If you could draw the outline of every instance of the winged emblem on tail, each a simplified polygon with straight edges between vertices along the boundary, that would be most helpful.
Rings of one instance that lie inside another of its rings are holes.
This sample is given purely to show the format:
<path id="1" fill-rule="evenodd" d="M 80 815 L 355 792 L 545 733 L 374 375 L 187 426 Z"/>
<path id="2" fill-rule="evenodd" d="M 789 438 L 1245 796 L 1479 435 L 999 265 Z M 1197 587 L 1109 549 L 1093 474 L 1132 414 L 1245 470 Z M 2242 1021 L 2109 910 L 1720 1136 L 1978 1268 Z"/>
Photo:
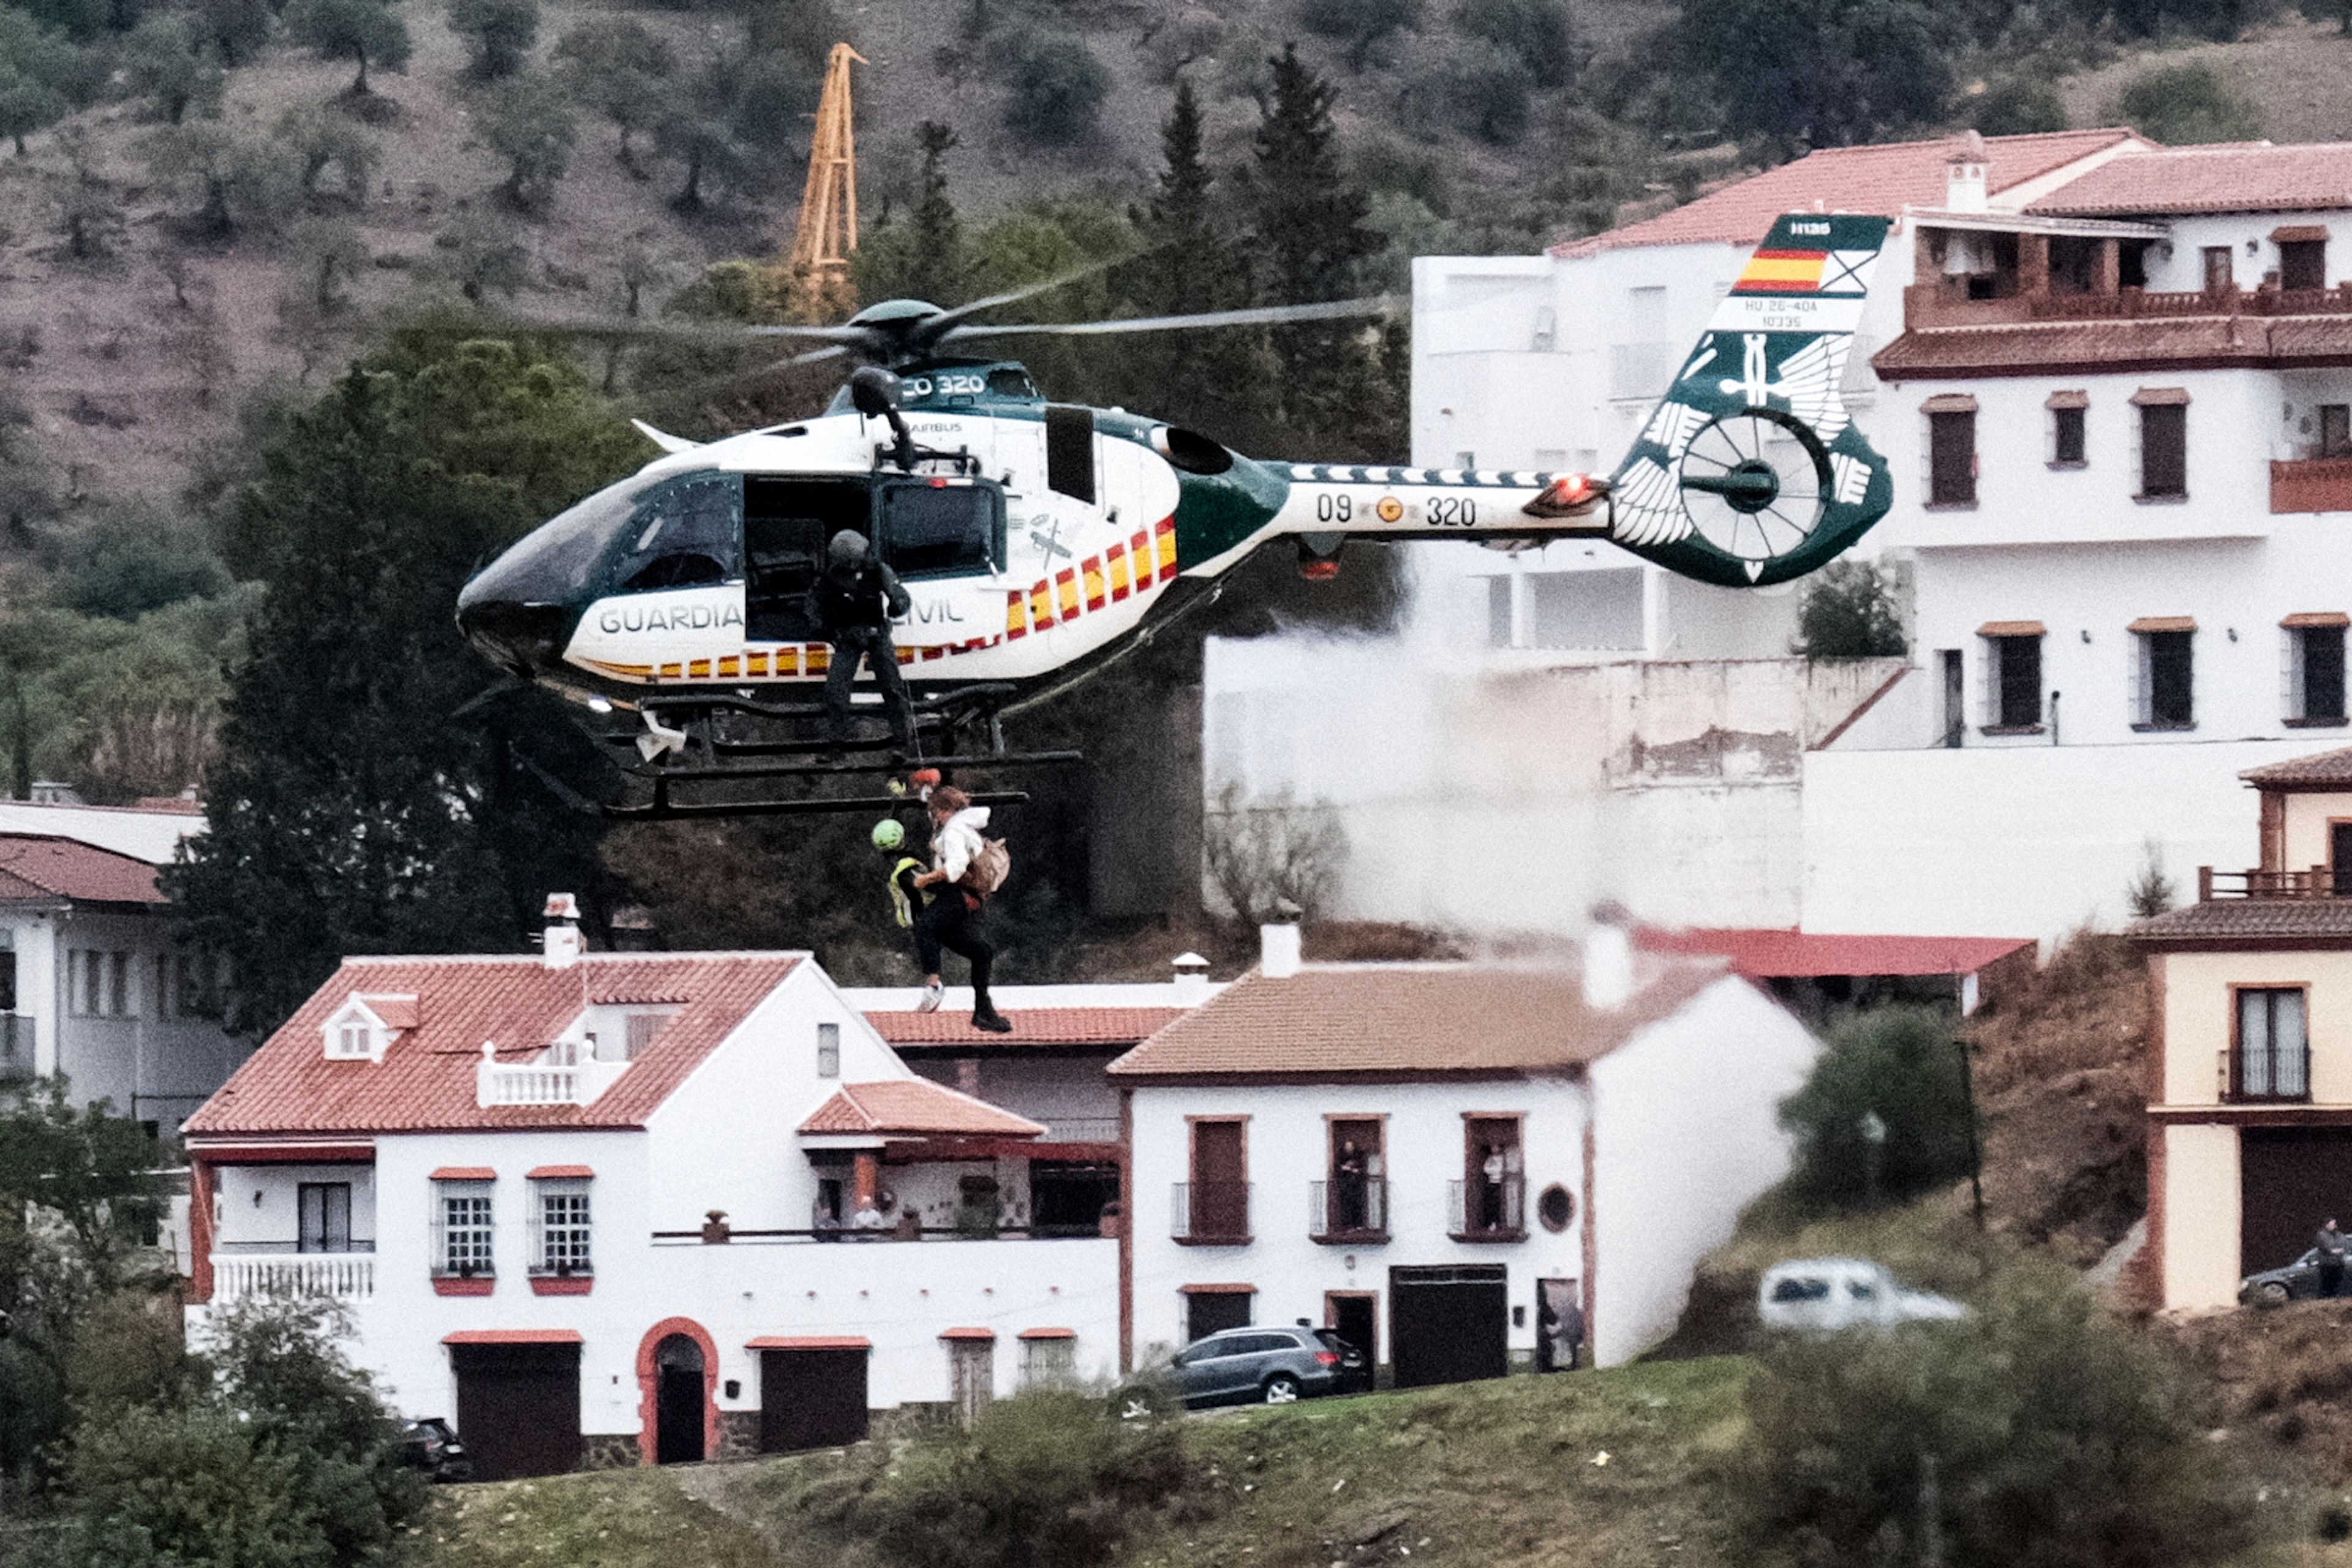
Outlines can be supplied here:
<path id="1" fill-rule="evenodd" d="M 1853 426 L 1840 390 L 1874 267 L 1890 226 L 1885 217 L 1791 213 L 1781 217 L 1753 256 L 1612 479 L 1614 542 L 1679 573 L 1732 587 L 1780 582 L 1811 572 L 1849 546 L 1889 510 L 1893 489 L 1885 462 Z"/>

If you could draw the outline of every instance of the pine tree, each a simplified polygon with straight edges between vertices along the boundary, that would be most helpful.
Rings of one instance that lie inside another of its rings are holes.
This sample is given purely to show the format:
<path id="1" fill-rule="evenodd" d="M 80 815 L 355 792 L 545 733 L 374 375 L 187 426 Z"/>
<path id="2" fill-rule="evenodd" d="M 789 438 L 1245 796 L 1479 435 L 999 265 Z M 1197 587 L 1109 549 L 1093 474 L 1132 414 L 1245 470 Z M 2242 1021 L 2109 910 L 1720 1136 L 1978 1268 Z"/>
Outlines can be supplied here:
<path id="1" fill-rule="evenodd" d="M 1233 309 L 1250 302 L 1249 267 L 1217 218 L 1213 176 L 1205 162 L 1200 109 L 1189 80 L 1180 79 L 1170 114 L 1160 129 L 1164 161 L 1156 193 L 1138 226 L 1147 249 L 1123 281 L 1132 304 L 1144 315 L 1193 313 Z M 1244 449 L 1265 437 L 1267 424 L 1265 333 L 1255 328 L 1223 328 L 1139 339 L 1124 399 L 1171 421 Z"/>
<path id="2" fill-rule="evenodd" d="M 963 273 L 961 222 L 950 199 L 944 167 L 945 155 L 960 144 L 956 133 L 943 122 L 926 121 L 918 127 L 918 144 L 922 156 L 921 192 L 913 217 L 914 250 L 908 279 L 908 290 L 916 297 L 944 304 L 956 300 Z"/>
<path id="3" fill-rule="evenodd" d="M 1331 86 L 1297 58 L 1295 46 L 1272 59 L 1271 92 L 1262 102 L 1251 174 L 1257 240 L 1263 256 L 1269 302 L 1297 303 L 1347 299 L 1357 287 L 1360 261 L 1380 248 L 1380 237 L 1362 226 L 1370 199 L 1343 174 L 1334 143 Z M 1271 336 L 1282 382 L 1284 414 L 1298 437 L 1339 458 L 1360 444 L 1346 431 L 1345 398 L 1370 369 L 1359 326 L 1341 321 L 1276 328 Z"/>
<path id="4" fill-rule="evenodd" d="M 167 878 L 204 942 L 228 956 L 234 975 L 229 1026 L 257 1036 L 278 1024 L 348 953 L 518 951 L 548 890 L 577 890 L 595 912 L 608 884 L 597 857 L 601 823 L 581 796 L 597 790 L 604 766 L 551 700 L 526 690 L 477 702 L 498 678 L 455 634 L 450 607 L 474 564 L 639 457 L 625 424 L 593 395 L 566 353 L 548 343 L 474 339 L 443 322 L 405 332 L 288 421 L 236 497 L 224 529 L 224 552 L 237 575 L 268 584 L 232 679 L 220 763 L 207 781 L 211 827 Z"/>

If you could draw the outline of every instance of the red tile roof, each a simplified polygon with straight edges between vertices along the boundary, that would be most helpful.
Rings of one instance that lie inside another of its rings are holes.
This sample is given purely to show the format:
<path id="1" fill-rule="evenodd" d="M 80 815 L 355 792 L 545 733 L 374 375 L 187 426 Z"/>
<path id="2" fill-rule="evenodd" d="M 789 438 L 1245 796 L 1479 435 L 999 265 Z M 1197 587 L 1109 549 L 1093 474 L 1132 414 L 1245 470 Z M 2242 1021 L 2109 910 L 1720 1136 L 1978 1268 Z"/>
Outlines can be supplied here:
<path id="1" fill-rule="evenodd" d="M 2273 789 L 2352 787 L 2352 746 L 2299 757 L 2243 771 L 2238 776 L 2260 788 Z"/>
<path id="2" fill-rule="evenodd" d="M 574 1344 L 585 1342 L 578 1331 L 535 1329 L 478 1329 L 456 1331 L 444 1336 L 441 1342 L 445 1344 L 518 1344 L 539 1343 Z"/>
<path id="3" fill-rule="evenodd" d="M 161 904 L 167 901 L 156 886 L 156 867 L 145 861 L 56 835 L 0 833 L 0 901 L 67 900 L 86 902 Z"/>
<path id="4" fill-rule="evenodd" d="M 637 1126 L 803 960 L 801 953 L 594 954 L 564 970 L 549 970 L 537 956 L 351 958 L 186 1123 L 190 1135 Z M 478 1106 L 476 1084 L 483 1041 L 494 1041 L 500 1063 L 527 1063 L 589 1004 L 626 1004 L 653 998 L 678 1004 L 680 1008 L 605 1093 L 591 1105 Z M 415 994 L 415 1025 L 394 1038 L 381 1062 L 326 1059 L 320 1029 L 353 994 Z"/>
<path id="5" fill-rule="evenodd" d="M 755 1337 L 746 1342 L 746 1348 L 757 1350 L 774 1349 L 796 1349 L 812 1350 L 833 1349 L 872 1349 L 872 1341 L 863 1336 L 835 1335 L 831 1336 L 766 1336 Z"/>
<path id="6" fill-rule="evenodd" d="M 1010 1035 L 996 1035 L 975 1028 L 965 1015 L 943 1010 L 924 1014 L 908 1011 L 872 1011 L 865 1016 L 892 1046 L 905 1047 L 1102 1045 L 1131 1045 L 1144 1039 L 1187 1010 L 1181 1007 L 1134 1006 L 1130 1007 L 1084 1006 L 1080 1007 L 1022 1007 L 1006 1016 L 1015 1027 Z"/>
<path id="7" fill-rule="evenodd" d="M 2017 373 L 2168 372 L 2201 368 L 2312 368 L 2352 363 L 2352 316 L 2213 316 L 1928 328 L 1907 331 L 1873 357 L 1873 365 L 1883 381 Z"/>
<path id="8" fill-rule="evenodd" d="M 1336 1081 L 1363 1076 L 1505 1075 L 1591 1063 L 1726 974 L 1725 964 L 1693 959 L 1651 959 L 1644 984 L 1624 1007 L 1601 1012 L 1587 1005 L 1577 970 L 1559 965 L 1477 963 L 1309 964 L 1293 976 L 1270 979 L 1254 971 L 1111 1064 L 1108 1071 L 1119 1079 L 1268 1077 Z"/>
<path id="9" fill-rule="evenodd" d="M 2337 947 L 2352 945 L 2352 900 L 2335 898 L 2301 899 L 2230 899 L 2195 904 L 2126 926 L 2124 933 L 2144 943 L 2195 947 L 2210 942 L 2231 946 L 2277 942 L 2304 946 Z"/>
<path id="10" fill-rule="evenodd" d="M 1045 1127 L 926 1079 L 911 1079 L 845 1084 L 797 1129 L 806 1134 L 894 1134 L 1034 1138 L 1045 1133 Z"/>
<path id="11" fill-rule="evenodd" d="M 2239 212 L 2311 211 L 2352 208 L 2352 142 L 2276 145 L 2256 142 L 2168 148 L 2121 156 L 2069 182 L 2027 206 L 2034 214 L 2088 216 Z"/>
<path id="12" fill-rule="evenodd" d="M 1819 150 L 1789 163 L 1728 185 L 1669 212 L 1597 236 L 1553 246 L 1549 254 L 1570 258 L 1630 247 L 1706 243 L 1750 246 L 1759 243 L 1778 217 L 1790 211 L 1841 211 L 1897 216 L 1908 207 L 1942 207 L 1947 198 L 1947 166 L 1956 138 Z M 2135 137 L 2124 128 L 1986 138 L 1989 190 L 1994 194 L 2051 173 L 2071 163 Z"/>
<path id="13" fill-rule="evenodd" d="M 1717 955 L 1728 959 L 1738 973 L 1755 979 L 1856 975 L 1959 975 L 1973 973 L 2035 943 L 2029 938 L 1958 938 L 1820 934 L 1772 928 L 1697 928 L 1670 931 L 1644 927 L 1637 935 L 1638 945 L 1652 952 Z"/>

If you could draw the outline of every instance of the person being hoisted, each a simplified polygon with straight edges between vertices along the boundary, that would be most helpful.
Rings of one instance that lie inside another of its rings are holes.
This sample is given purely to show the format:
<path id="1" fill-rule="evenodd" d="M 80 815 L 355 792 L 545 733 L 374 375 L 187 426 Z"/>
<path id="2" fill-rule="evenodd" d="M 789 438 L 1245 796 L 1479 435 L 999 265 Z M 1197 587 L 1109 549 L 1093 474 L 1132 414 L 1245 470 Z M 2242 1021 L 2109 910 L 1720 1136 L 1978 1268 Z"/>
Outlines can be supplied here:
<path id="1" fill-rule="evenodd" d="M 927 987 L 918 1011 L 935 1011 L 943 1000 L 942 950 L 956 952 L 969 960 L 975 1001 L 971 1022 L 980 1030 L 1008 1034 L 1013 1026 L 994 1010 L 989 989 L 994 951 L 978 927 L 978 917 L 987 899 L 1000 889 L 1009 872 L 1009 854 L 1003 841 L 983 835 L 991 815 L 988 807 L 972 805 L 961 789 L 944 784 L 932 788 L 927 802 L 932 824 L 933 867 L 914 879 L 915 886 L 931 889 L 931 904 L 916 919 L 914 930 Z"/>
<path id="2" fill-rule="evenodd" d="M 864 535 L 843 529 L 829 541 L 827 567 L 816 582 L 815 596 L 819 625 L 831 649 L 824 689 L 830 742 L 836 756 L 851 737 L 851 691 L 862 658 L 867 663 L 880 689 L 894 740 L 901 753 L 912 752 L 913 718 L 909 695 L 899 671 L 889 622 L 908 613 L 912 601 L 893 571 L 873 557 Z"/>

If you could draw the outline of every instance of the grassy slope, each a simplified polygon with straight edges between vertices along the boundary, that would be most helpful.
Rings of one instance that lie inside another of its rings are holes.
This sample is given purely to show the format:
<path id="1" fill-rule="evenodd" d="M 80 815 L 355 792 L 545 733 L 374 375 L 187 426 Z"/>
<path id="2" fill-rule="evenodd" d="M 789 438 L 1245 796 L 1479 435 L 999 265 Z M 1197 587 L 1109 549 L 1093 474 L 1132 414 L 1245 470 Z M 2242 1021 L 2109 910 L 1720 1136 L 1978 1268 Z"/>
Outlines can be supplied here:
<path id="1" fill-rule="evenodd" d="M 1702 1568 L 1747 1561 L 1749 1555 L 1719 1509 L 1706 1472 L 1738 1443 L 1743 1363 L 1717 1359 L 1647 1365 L 1599 1373 L 1501 1383 L 1213 1415 L 1193 1423 L 1211 1481 L 1178 1516 L 1160 1521 L 1122 1557 L 1122 1568 L 1224 1563 L 1287 1568 L 1396 1560 L 1507 1568 L 1652 1563 Z M 826 1479 L 861 1461 L 835 1454 L 682 1470 L 634 1471 L 443 1490 L 428 1528 L 430 1568 L 667 1568 L 690 1562 L 698 1568 L 858 1568 L 866 1555 L 793 1519 L 798 1500 L 823 1496 Z"/>
<path id="2" fill-rule="evenodd" d="M 2225 83 L 2256 108 L 2263 137 L 2280 142 L 2334 141 L 2352 133 L 2352 42 L 2336 24 L 2288 20 L 2231 44 L 2190 44 L 2139 48 L 2100 68 L 2069 77 L 2055 84 L 2074 124 L 2100 125 L 2118 122 L 2116 100 L 2125 84 L 2155 67 L 2191 63 L 2209 65 Z"/>

